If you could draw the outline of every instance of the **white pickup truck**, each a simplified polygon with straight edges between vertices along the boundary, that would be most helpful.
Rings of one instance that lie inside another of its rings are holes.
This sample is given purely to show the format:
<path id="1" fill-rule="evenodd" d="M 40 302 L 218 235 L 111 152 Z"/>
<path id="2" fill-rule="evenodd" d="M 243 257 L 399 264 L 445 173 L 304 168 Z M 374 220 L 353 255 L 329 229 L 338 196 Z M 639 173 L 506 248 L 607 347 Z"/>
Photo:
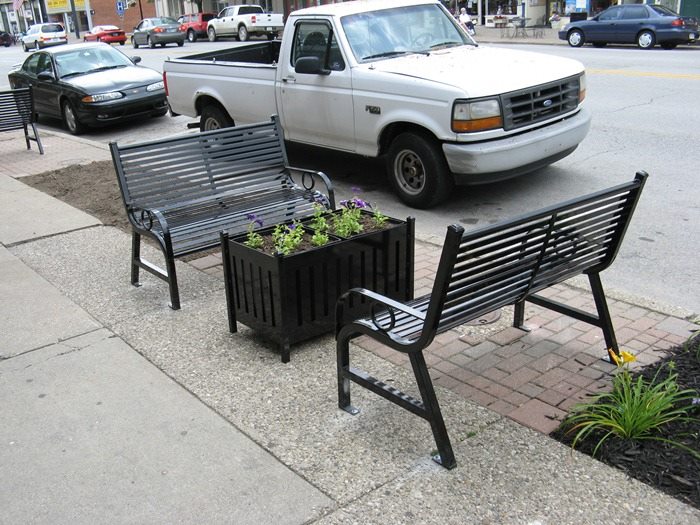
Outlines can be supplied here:
<path id="1" fill-rule="evenodd" d="M 448 197 L 454 185 L 492 182 L 537 170 L 570 154 L 586 136 L 590 126 L 590 115 L 583 104 L 586 92 L 585 71 L 580 62 L 542 54 L 479 46 L 437 0 L 378 0 L 371 2 L 345 2 L 298 10 L 289 15 L 281 41 L 252 43 L 228 49 L 167 60 L 163 66 L 166 91 L 172 112 L 200 118 L 201 131 L 265 120 L 278 113 L 287 140 L 372 157 L 385 156 L 390 183 L 403 201 L 414 207 L 432 207 Z"/>
<path id="2" fill-rule="evenodd" d="M 263 34 L 267 36 L 269 40 L 275 39 L 284 28 L 283 14 L 266 13 L 260 5 L 236 5 L 223 8 L 217 16 L 209 21 L 207 25 L 207 35 L 210 41 L 214 42 L 220 37 L 228 37 L 233 36 L 242 41 L 247 41 L 250 35 Z"/>

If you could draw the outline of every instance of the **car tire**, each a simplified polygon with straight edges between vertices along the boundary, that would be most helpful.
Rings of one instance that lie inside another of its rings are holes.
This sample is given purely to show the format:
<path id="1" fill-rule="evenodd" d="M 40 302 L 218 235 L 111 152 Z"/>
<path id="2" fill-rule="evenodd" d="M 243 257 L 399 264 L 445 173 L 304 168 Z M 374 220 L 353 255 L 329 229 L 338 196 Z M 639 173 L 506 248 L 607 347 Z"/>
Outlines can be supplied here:
<path id="1" fill-rule="evenodd" d="M 217 37 L 215 29 L 213 27 L 209 27 L 207 31 L 207 35 L 210 42 L 215 42 L 217 41 Z"/>
<path id="2" fill-rule="evenodd" d="M 22 43 L 22 47 L 24 52 L 29 52 L 29 49 L 23 41 Z"/>
<path id="3" fill-rule="evenodd" d="M 38 40 L 34 42 L 34 50 L 37 51 L 41 50 L 41 47 Z"/>
<path id="4" fill-rule="evenodd" d="M 270 41 L 275 40 L 277 38 L 277 34 L 275 33 L 268 33 L 267 35 L 267 39 Z"/>
<path id="5" fill-rule="evenodd" d="M 120 47 L 121 46 L 124 46 L 125 45 L 125 41 L 123 41 L 119 42 Z"/>
<path id="6" fill-rule="evenodd" d="M 577 29 L 574 29 L 569 32 L 567 36 L 567 41 L 571 47 L 581 47 L 585 41 L 585 37 L 582 31 Z"/>
<path id="7" fill-rule="evenodd" d="M 663 43 L 659 45 L 665 50 L 671 50 L 676 48 L 678 44 L 674 43 Z"/>
<path id="8" fill-rule="evenodd" d="M 386 161 L 390 182 L 400 199 L 409 206 L 416 208 L 430 208 L 447 199 L 454 185 L 453 181 L 443 154 L 436 141 L 426 134 L 407 132 L 399 135 L 392 142 L 387 153 Z"/>
<path id="9" fill-rule="evenodd" d="M 135 38 L 132 35 L 131 40 L 131 42 L 134 49 L 138 49 L 139 48 L 139 44 L 137 43 Z"/>
<path id="10" fill-rule="evenodd" d="M 200 131 L 210 131 L 234 126 L 234 122 L 225 110 L 216 104 L 209 104 L 202 109 L 200 121 Z"/>
<path id="11" fill-rule="evenodd" d="M 652 31 L 644 30 L 639 33 L 637 37 L 637 44 L 639 48 L 644 49 L 650 49 L 654 47 L 656 40 L 654 33 Z"/>
<path id="12" fill-rule="evenodd" d="M 238 39 L 242 42 L 244 42 L 248 40 L 249 36 L 247 29 L 245 25 L 241 24 L 238 28 Z"/>
<path id="13" fill-rule="evenodd" d="M 146 41 L 146 45 L 150 47 L 152 49 L 154 49 L 156 46 L 155 41 L 154 43 L 150 36 L 148 36 Z"/>
<path id="14" fill-rule="evenodd" d="M 75 135 L 79 135 L 85 131 L 85 127 L 79 120 L 73 106 L 70 102 L 66 100 L 62 105 L 62 109 L 63 121 L 66 128 L 71 134 Z"/>
<path id="15" fill-rule="evenodd" d="M 177 43 L 178 47 L 183 47 L 184 45 L 184 38 L 182 41 L 178 41 Z"/>
<path id="16" fill-rule="evenodd" d="M 197 41 L 197 36 L 196 32 L 192 29 L 189 29 L 187 32 L 187 40 L 191 43 L 193 43 Z"/>

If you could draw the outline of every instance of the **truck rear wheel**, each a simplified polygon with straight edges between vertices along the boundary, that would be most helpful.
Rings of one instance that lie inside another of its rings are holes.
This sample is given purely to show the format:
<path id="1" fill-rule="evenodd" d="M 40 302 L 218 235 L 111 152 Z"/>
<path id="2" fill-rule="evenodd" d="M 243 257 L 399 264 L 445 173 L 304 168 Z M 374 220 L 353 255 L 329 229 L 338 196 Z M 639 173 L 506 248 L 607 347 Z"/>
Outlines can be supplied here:
<path id="1" fill-rule="evenodd" d="M 248 40 L 248 33 L 247 29 L 245 25 L 241 24 L 238 28 L 238 37 L 240 41 L 244 42 Z"/>
<path id="2" fill-rule="evenodd" d="M 391 184 L 401 200 L 411 207 L 420 208 L 429 208 L 447 199 L 453 187 L 453 181 L 444 157 L 435 140 L 422 134 L 407 132 L 399 135 L 394 139 L 387 153 L 387 169 Z"/>
<path id="3" fill-rule="evenodd" d="M 233 126 L 234 122 L 227 113 L 227 112 L 217 105 L 209 104 L 202 109 L 200 121 L 200 131 L 210 131 Z"/>

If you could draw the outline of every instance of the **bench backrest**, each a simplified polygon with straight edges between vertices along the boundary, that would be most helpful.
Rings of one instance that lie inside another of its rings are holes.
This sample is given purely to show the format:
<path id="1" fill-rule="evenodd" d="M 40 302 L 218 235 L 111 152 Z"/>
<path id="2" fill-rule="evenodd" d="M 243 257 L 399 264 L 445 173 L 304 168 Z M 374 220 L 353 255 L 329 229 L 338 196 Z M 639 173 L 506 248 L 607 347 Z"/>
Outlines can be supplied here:
<path id="1" fill-rule="evenodd" d="M 633 181 L 528 214 L 519 218 L 465 233 L 462 227 L 455 225 L 449 227 L 437 272 L 422 337 L 432 338 L 436 332 L 441 332 L 504 306 L 524 300 L 527 295 L 582 273 L 600 272 L 613 262 L 641 193 L 647 174 L 639 171 Z"/>
<path id="2" fill-rule="evenodd" d="M 114 142 L 109 143 L 122 194 L 127 210 L 145 208 L 160 208 L 192 201 L 229 191 L 238 191 L 241 196 L 263 192 L 268 188 L 291 184 L 291 179 L 282 172 L 287 164 L 282 131 L 275 116 L 270 122 L 226 128 L 213 131 L 183 135 L 168 139 L 121 146 Z"/>
<path id="3" fill-rule="evenodd" d="M 23 129 L 32 122 L 34 111 L 32 92 L 30 88 L 20 88 L 6 91 L 0 91 L 0 131 L 6 131 Z"/>

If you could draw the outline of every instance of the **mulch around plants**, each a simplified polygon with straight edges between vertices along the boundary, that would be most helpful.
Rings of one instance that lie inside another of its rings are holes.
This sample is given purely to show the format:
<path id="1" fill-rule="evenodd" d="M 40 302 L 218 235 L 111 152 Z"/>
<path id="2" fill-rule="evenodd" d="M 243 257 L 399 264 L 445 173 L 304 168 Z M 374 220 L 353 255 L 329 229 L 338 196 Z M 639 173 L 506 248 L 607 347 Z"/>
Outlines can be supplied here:
<path id="1" fill-rule="evenodd" d="M 630 476 L 656 488 L 678 499 L 700 509 L 700 460 L 677 446 L 654 440 L 646 440 L 639 442 L 633 442 L 610 438 L 600 448 L 595 456 L 598 460 L 622 470 Z M 681 390 L 692 389 L 700 394 L 700 335 L 696 335 L 688 344 L 671 349 L 664 358 L 633 373 L 635 379 L 640 375 L 650 382 L 658 372 L 658 379 L 663 380 L 669 373 L 668 364 L 674 362 L 674 371 L 678 374 L 677 382 Z M 665 426 L 658 435 L 679 442 L 693 450 L 700 451 L 700 404 L 696 404 L 691 415 L 696 419 L 691 422 L 672 422 Z M 591 455 L 602 434 L 595 435 L 591 434 L 588 438 L 577 443 L 577 450 Z M 565 434 L 559 429 L 550 435 L 563 443 L 570 445 L 575 434 Z"/>
<path id="2" fill-rule="evenodd" d="M 658 441 L 645 441 L 641 443 L 615 442 L 609 438 L 597 453 L 597 459 L 622 470 L 630 476 L 655 487 L 695 507 L 700 509 L 700 461 L 681 449 Z M 127 232 L 131 231 L 119 190 L 115 171 L 111 161 L 102 161 L 84 165 L 77 165 L 22 178 L 21 181 L 61 200 L 98 218 L 106 225 L 114 226 Z M 696 336 L 687 347 L 678 347 L 669 351 L 665 359 L 637 371 L 647 378 L 652 378 L 659 368 L 667 366 L 667 362 L 674 361 L 678 375 L 677 381 L 681 388 L 688 388 L 700 391 L 700 336 Z M 700 404 L 692 414 L 697 418 L 693 423 L 671 423 L 664 430 L 663 436 L 678 440 L 694 450 L 700 450 Z M 598 440 L 592 437 L 587 441 L 578 442 L 577 449 L 590 455 Z M 550 436 L 564 443 L 570 444 L 573 436 L 556 431 Z M 665 371 L 661 370 L 660 377 L 664 377 Z"/>

